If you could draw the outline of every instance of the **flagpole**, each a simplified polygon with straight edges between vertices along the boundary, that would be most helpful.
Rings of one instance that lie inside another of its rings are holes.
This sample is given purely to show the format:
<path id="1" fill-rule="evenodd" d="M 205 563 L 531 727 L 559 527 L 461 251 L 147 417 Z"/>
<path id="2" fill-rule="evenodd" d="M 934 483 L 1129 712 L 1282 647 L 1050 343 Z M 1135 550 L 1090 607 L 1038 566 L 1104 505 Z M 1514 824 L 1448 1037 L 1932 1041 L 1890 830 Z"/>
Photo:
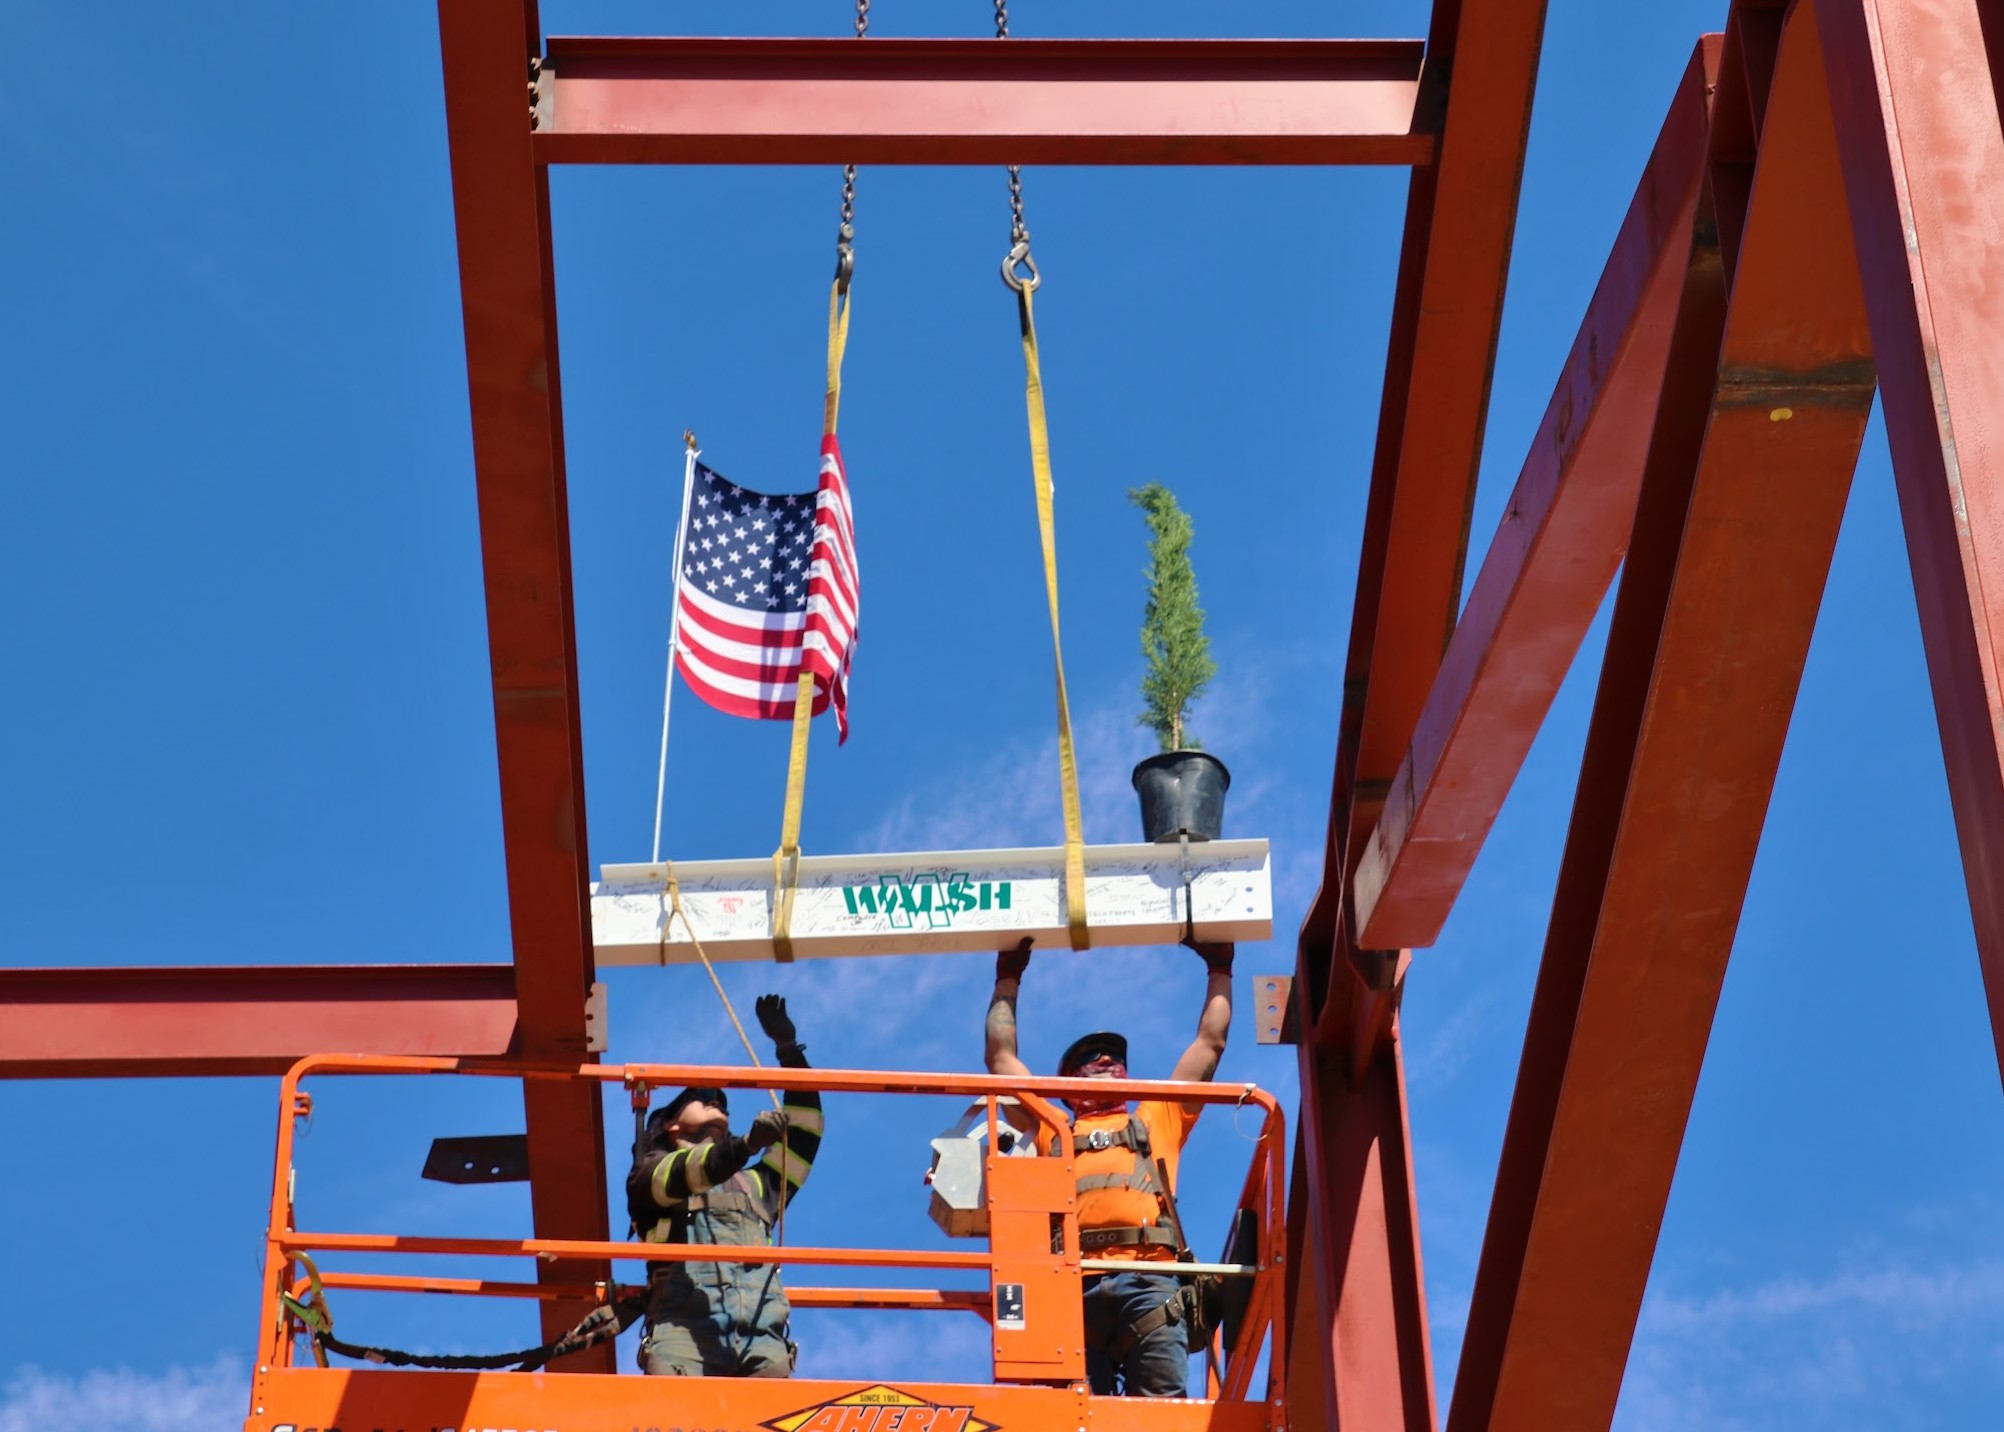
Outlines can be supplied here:
<path id="1" fill-rule="evenodd" d="M 693 431 L 685 431 L 685 478 L 682 504 L 674 550 L 671 589 L 672 598 L 671 621 L 668 645 L 657 785 L 657 798 L 650 863 L 659 862 L 665 797 L 665 780 L 671 706 L 675 680 L 680 618 L 680 591 L 685 548 L 693 490 L 693 474 L 699 452 Z"/>

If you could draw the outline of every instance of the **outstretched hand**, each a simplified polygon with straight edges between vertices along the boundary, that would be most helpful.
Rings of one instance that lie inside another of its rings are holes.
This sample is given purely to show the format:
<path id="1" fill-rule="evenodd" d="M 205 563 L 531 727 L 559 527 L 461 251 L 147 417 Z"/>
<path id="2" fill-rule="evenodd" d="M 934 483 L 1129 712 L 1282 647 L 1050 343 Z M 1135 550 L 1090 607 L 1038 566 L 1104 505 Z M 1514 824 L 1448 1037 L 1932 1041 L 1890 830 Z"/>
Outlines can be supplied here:
<path id="1" fill-rule="evenodd" d="M 752 1154 L 770 1147 L 783 1138 L 789 1127 L 789 1117 L 782 1111 L 768 1109 L 755 1116 L 745 1136 L 746 1147 Z"/>
<path id="2" fill-rule="evenodd" d="M 1205 942 L 1190 940 L 1184 943 L 1202 958 L 1210 974 L 1230 975 L 1232 971 L 1236 945 L 1232 942 Z"/>
<path id="3" fill-rule="evenodd" d="M 1034 939 L 1026 936 L 1013 950 L 998 951 L 995 977 L 998 982 L 1011 979 L 1020 980 L 1029 965 Z"/>
<path id="4" fill-rule="evenodd" d="M 788 1015 L 784 998 L 776 994 L 768 994 L 759 997 L 755 1004 L 755 1014 L 762 1029 L 777 1047 L 791 1045 L 798 1043 L 796 1027 Z"/>

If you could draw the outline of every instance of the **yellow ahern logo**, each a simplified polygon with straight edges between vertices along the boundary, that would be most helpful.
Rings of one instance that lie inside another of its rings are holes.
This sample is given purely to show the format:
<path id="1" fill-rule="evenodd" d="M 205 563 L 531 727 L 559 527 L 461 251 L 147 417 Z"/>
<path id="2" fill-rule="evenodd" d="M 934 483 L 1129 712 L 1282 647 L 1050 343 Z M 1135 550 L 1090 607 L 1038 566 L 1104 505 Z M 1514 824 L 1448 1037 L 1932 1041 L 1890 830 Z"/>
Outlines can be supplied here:
<path id="1" fill-rule="evenodd" d="M 972 1406 L 934 1404 L 881 1384 L 765 1422 L 763 1426 L 773 1432 L 1000 1432 L 999 1425 L 975 1417 Z"/>

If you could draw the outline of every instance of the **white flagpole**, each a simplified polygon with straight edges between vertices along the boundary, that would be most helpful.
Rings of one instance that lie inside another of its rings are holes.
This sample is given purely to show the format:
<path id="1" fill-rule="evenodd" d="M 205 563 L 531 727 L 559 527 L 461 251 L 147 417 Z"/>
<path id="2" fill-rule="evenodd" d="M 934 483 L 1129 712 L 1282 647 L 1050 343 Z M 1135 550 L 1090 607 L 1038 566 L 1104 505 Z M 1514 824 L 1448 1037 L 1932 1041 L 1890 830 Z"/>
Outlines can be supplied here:
<path id="1" fill-rule="evenodd" d="M 694 470 L 699 452 L 693 432 L 685 432 L 686 457 L 684 490 L 673 559 L 671 628 L 669 633 L 657 786 L 657 799 L 650 862 L 658 863 L 660 857 L 670 713 L 676 673 L 676 659 L 680 620 L 680 593 L 685 545 L 692 499 Z"/>

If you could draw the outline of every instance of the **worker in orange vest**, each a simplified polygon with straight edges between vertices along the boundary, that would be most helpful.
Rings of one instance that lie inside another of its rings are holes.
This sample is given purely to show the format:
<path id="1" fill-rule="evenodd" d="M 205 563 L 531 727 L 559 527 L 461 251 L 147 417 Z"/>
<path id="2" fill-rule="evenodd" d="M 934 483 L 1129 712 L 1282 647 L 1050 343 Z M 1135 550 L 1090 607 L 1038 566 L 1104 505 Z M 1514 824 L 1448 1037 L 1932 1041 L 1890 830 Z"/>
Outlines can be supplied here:
<path id="1" fill-rule="evenodd" d="M 1081 1248 L 1086 1257 L 1132 1262 L 1135 1271 L 1085 1276 L 1086 1369 L 1094 1393 L 1181 1398 L 1187 1395 L 1191 1305 L 1176 1275 L 1147 1272 L 1149 1263 L 1176 1262 L 1179 1243 L 1170 1209 L 1180 1152 L 1202 1109 L 1195 1103 L 1146 1100 L 1133 1105 L 1116 1096 L 1102 1101 L 1066 1102 L 1072 1114 Z M 1193 945 L 1206 964 L 1207 980 L 1196 1036 L 1174 1065 L 1172 1080 L 1208 1081 L 1213 1077 L 1227 1041 L 1231 1017 L 1232 944 Z M 1020 984 L 1030 958 L 1029 942 L 997 956 L 996 979 L 986 1020 L 986 1062 L 989 1073 L 1017 1078 L 1032 1074 L 1018 1054 L 1016 1010 Z M 1127 1079 L 1127 1041 L 1118 1033 L 1103 1030 L 1078 1038 L 1059 1059 L 1060 1077 Z M 1040 1152 L 1053 1153 L 1057 1134 L 1044 1131 Z M 1035 1121 L 1024 1112 L 1021 1126 L 1028 1129 Z"/>

